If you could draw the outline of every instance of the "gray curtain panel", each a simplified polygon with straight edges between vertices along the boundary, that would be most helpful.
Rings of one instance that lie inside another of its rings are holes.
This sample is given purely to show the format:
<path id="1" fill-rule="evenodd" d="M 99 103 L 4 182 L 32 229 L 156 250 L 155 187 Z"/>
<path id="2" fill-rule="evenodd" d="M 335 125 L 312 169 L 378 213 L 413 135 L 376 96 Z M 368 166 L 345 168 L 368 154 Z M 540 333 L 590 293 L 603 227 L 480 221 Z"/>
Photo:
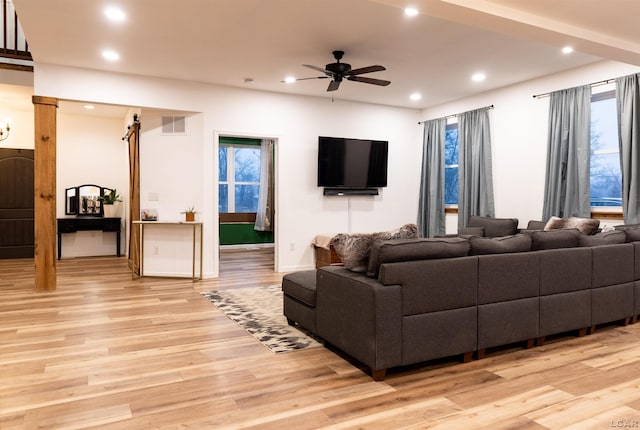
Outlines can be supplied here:
<path id="1" fill-rule="evenodd" d="M 622 191 L 624 220 L 628 224 L 635 224 L 640 222 L 640 83 L 640 74 L 635 74 L 616 79 L 616 91 L 620 155 L 622 176 Z"/>
<path id="2" fill-rule="evenodd" d="M 273 156 L 274 140 L 262 140 L 261 145 L 261 159 L 260 182 L 260 187 L 257 212 L 254 230 L 259 231 L 273 231 L 274 211 L 274 169 Z"/>
<path id="3" fill-rule="evenodd" d="M 589 85 L 552 92 L 550 96 L 548 142 L 546 176 L 543 212 L 543 220 L 548 220 L 551 216 L 568 217 L 590 217 L 590 125 L 591 87 Z"/>
<path id="4" fill-rule="evenodd" d="M 444 154 L 446 121 L 445 117 L 424 122 L 423 153 L 419 200 L 418 231 L 420 237 L 431 237 L 445 235 L 444 186 Z"/>
<path id="5" fill-rule="evenodd" d="M 492 162 L 490 128 L 488 111 L 489 107 L 467 112 L 458 115 L 459 179 L 458 218 L 458 229 L 466 227 L 470 216 L 476 215 L 493 217 L 495 215 L 492 174 Z"/>

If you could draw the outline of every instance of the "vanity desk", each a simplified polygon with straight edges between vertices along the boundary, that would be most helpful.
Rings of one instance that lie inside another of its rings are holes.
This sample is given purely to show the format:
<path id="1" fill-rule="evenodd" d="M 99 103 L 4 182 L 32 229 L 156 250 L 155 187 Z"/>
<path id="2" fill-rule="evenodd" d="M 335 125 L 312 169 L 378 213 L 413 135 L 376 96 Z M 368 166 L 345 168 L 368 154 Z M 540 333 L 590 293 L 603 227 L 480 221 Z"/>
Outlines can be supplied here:
<path id="1" fill-rule="evenodd" d="M 73 233 L 80 231 L 91 231 L 116 232 L 116 256 L 121 257 L 121 217 L 104 217 L 104 209 L 102 205 L 102 201 L 105 196 L 113 191 L 112 189 L 93 184 L 85 184 L 75 187 L 65 189 L 65 214 L 67 217 L 57 219 L 57 242 L 58 260 L 61 260 L 62 250 L 62 234 Z"/>
<path id="2" fill-rule="evenodd" d="M 121 255 L 121 218 L 86 217 L 75 217 L 71 218 L 57 218 L 57 231 L 58 241 L 57 245 L 58 255 L 58 260 L 61 260 L 62 244 L 62 234 L 69 233 L 74 233 L 80 231 L 91 231 L 116 232 L 116 254 L 119 258 Z"/>

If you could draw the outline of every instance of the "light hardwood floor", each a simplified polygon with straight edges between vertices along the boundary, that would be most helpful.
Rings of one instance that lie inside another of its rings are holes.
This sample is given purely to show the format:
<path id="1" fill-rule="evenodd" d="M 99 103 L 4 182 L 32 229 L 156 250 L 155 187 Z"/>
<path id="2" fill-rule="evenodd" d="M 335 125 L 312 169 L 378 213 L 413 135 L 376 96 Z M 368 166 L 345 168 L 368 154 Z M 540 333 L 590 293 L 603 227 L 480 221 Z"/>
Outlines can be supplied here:
<path id="1" fill-rule="evenodd" d="M 193 283 L 189 280 L 157 278 L 132 279 L 124 258 L 109 257 L 63 260 L 59 262 L 57 292 L 33 292 L 33 260 L 0 260 L 0 429 L 176 429 L 259 428 L 280 429 L 353 428 L 376 429 L 566 429 L 640 428 L 640 324 L 604 327 L 591 336 L 567 338 L 528 350 L 515 348 L 490 352 L 485 359 L 464 364 L 452 359 L 391 371 L 384 382 L 374 382 L 358 365 L 323 347 L 276 355 L 266 349 L 202 297 L 198 291 L 280 283 L 282 274 L 272 273 L 269 251 L 224 253 L 220 279 Z"/>

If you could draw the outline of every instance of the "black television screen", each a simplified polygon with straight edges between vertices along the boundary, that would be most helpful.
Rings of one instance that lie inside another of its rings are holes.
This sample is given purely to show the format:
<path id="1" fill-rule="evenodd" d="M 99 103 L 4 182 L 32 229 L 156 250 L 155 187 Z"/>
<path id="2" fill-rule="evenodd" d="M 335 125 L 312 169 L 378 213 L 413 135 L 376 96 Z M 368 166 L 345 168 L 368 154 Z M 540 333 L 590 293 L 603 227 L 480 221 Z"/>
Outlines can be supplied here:
<path id="1" fill-rule="evenodd" d="M 387 186 L 388 141 L 326 137 L 320 136 L 318 147 L 318 186 L 337 188 L 374 188 Z"/>

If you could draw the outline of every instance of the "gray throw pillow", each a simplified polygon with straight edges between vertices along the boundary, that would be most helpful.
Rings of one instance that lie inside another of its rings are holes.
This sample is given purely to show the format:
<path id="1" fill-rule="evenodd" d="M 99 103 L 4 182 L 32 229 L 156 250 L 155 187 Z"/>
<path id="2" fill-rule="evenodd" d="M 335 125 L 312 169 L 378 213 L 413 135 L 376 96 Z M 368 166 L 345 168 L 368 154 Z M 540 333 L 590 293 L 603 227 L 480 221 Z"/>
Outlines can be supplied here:
<path id="1" fill-rule="evenodd" d="M 497 254 L 503 253 L 526 252 L 531 250 L 531 236 L 519 234 L 516 235 L 492 238 L 471 237 L 469 240 L 471 248 L 470 255 Z"/>
<path id="2" fill-rule="evenodd" d="M 600 221 L 596 219 L 574 217 L 566 218 L 561 218 L 552 216 L 545 225 L 544 230 L 547 231 L 559 229 L 576 229 L 583 234 L 590 235 L 597 233 Z"/>

